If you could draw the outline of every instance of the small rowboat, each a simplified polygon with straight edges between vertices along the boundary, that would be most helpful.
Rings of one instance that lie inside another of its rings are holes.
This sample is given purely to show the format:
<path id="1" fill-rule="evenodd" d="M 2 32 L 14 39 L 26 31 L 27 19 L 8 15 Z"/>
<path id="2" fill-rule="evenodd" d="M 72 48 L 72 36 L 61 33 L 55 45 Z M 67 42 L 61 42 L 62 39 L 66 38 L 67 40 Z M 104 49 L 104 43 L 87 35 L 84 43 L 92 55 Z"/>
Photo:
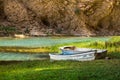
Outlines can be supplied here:
<path id="1" fill-rule="evenodd" d="M 59 54 L 49 54 L 51 62 L 53 60 L 70 60 L 83 61 L 90 61 L 95 59 L 95 51 L 90 51 L 92 52 L 89 52 L 78 54 L 67 55 Z"/>
<path id="2" fill-rule="evenodd" d="M 72 46 L 66 46 L 58 48 L 62 51 L 62 54 L 66 55 L 77 54 L 89 52 L 94 51 L 96 51 L 96 49 L 83 48 L 79 48 Z"/>
<path id="3" fill-rule="evenodd" d="M 90 60 L 105 58 L 107 51 L 107 50 L 96 49 L 84 48 L 79 48 L 72 46 L 63 46 L 65 47 L 60 47 L 60 50 L 63 52 L 60 54 L 49 54 L 51 60 L 70 60 L 85 61 L 92 61 Z"/>

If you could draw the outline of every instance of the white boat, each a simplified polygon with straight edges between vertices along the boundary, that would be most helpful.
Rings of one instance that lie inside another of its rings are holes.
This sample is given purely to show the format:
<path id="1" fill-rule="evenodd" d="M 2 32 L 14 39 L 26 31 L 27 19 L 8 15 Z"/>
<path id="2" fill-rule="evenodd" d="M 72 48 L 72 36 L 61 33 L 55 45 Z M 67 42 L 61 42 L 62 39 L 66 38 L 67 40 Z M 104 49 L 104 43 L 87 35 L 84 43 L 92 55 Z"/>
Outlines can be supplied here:
<path id="1" fill-rule="evenodd" d="M 79 48 L 72 46 L 66 46 L 58 48 L 62 51 L 62 54 L 66 55 L 77 54 L 89 52 L 94 51 L 96 51 L 96 49 L 84 48 Z"/>
<path id="2" fill-rule="evenodd" d="M 83 61 L 90 61 L 95 59 L 95 51 L 90 51 L 92 52 L 89 52 L 78 54 L 67 55 L 59 54 L 49 54 L 51 62 L 53 60 L 70 60 Z"/>
<path id="3" fill-rule="evenodd" d="M 63 46 L 65 47 L 60 47 L 60 50 L 63 52 L 60 54 L 49 54 L 51 60 L 70 60 L 85 61 L 90 61 L 96 59 L 104 58 L 107 52 L 107 50 L 97 49 L 83 48 L 79 48 L 72 46 Z"/>

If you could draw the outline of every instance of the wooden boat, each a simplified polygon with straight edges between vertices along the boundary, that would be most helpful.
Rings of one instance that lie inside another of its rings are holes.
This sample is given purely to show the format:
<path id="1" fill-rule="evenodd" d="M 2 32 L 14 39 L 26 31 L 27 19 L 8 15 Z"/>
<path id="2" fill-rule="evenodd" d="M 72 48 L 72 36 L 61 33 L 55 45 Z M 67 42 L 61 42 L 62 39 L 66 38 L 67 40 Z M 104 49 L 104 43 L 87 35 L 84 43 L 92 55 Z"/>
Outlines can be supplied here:
<path id="1" fill-rule="evenodd" d="M 100 49 L 95 49 L 97 50 L 95 54 L 95 59 L 105 59 L 105 58 L 107 55 L 107 50 L 105 48 L 104 50 Z"/>
<path id="2" fill-rule="evenodd" d="M 95 59 L 95 51 L 90 51 L 92 52 L 89 52 L 78 54 L 67 55 L 59 54 L 49 54 L 51 62 L 53 60 L 70 60 L 83 61 L 90 61 Z"/>
<path id="3" fill-rule="evenodd" d="M 95 58 L 98 59 L 105 58 L 106 54 L 107 54 L 107 50 L 105 49 L 97 49 L 83 48 L 78 48 L 74 46 L 63 46 L 65 47 L 60 47 L 60 51 L 61 50 L 63 55 L 67 55 L 76 54 L 84 53 L 88 52 L 95 51 Z"/>

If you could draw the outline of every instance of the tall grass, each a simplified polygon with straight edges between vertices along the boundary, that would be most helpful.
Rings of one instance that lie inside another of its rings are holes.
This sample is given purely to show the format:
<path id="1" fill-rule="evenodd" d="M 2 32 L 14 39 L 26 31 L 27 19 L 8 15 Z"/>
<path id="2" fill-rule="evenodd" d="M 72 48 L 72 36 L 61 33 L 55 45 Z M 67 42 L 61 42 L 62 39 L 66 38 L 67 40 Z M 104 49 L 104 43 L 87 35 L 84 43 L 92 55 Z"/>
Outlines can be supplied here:
<path id="1" fill-rule="evenodd" d="M 85 47 L 90 48 L 102 49 L 106 49 L 110 52 L 120 52 L 120 37 L 119 36 L 117 37 L 113 37 L 111 38 L 107 41 L 93 41 L 95 40 L 91 41 L 79 42 L 77 42 L 66 44 L 59 45 L 53 46 L 53 49 L 55 49 L 61 46 L 69 45 L 67 46 L 71 45 L 79 47 L 82 47 L 87 48 Z"/>

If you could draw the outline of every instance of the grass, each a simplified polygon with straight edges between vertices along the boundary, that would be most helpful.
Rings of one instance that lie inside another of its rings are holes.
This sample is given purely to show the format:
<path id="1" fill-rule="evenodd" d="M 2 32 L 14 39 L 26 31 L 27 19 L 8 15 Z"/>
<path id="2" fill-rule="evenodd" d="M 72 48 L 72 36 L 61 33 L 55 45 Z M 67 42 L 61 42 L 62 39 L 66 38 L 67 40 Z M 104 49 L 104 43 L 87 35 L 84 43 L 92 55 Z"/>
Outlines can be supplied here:
<path id="1" fill-rule="evenodd" d="M 50 52 L 50 47 L 40 47 L 36 48 L 22 47 L 7 47 L 1 46 L 0 49 L 0 51 L 5 52 L 13 52 L 26 53 L 39 53 L 37 52 L 42 53 L 46 53 Z M 51 52 L 52 52 L 52 51 L 51 50 Z"/>
<path id="2" fill-rule="evenodd" d="M 114 59 L 112 60 L 97 60 L 89 62 L 84 62 L 66 61 L 60 61 L 52 62 L 52 64 L 49 60 L 41 61 L 30 61 L 22 62 L 14 64 L 13 63 L 5 65 L 0 65 L 0 80 L 114 80 L 119 80 L 120 78 L 120 67 L 119 69 L 120 64 L 120 60 Z"/>
<path id="3" fill-rule="evenodd" d="M 0 80 L 120 80 L 120 60 L 120 46 L 119 41 L 120 43 L 120 38 L 119 36 L 117 37 L 113 37 L 111 38 L 107 41 L 93 41 L 87 42 L 87 41 L 83 43 L 84 42 L 79 42 L 67 44 L 62 44 L 54 46 L 50 46 L 53 48 L 48 48 L 49 51 L 55 51 L 59 50 L 57 48 L 61 46 L 68 45 L 74 45 L 79 47 L 83 47 L 96 48 L 107 49 L 108 51 L 108 55 L 106 55 L 112 58 L 110 60 L 102 59 L 91 61 L 84 62 L 72 61 L 60 61 L 50 62 L 49 59 L 40 61 L 33 61 L 15 62 L 0 62 Z M 45 50 L 47 48 L 46 46 Z"/>

